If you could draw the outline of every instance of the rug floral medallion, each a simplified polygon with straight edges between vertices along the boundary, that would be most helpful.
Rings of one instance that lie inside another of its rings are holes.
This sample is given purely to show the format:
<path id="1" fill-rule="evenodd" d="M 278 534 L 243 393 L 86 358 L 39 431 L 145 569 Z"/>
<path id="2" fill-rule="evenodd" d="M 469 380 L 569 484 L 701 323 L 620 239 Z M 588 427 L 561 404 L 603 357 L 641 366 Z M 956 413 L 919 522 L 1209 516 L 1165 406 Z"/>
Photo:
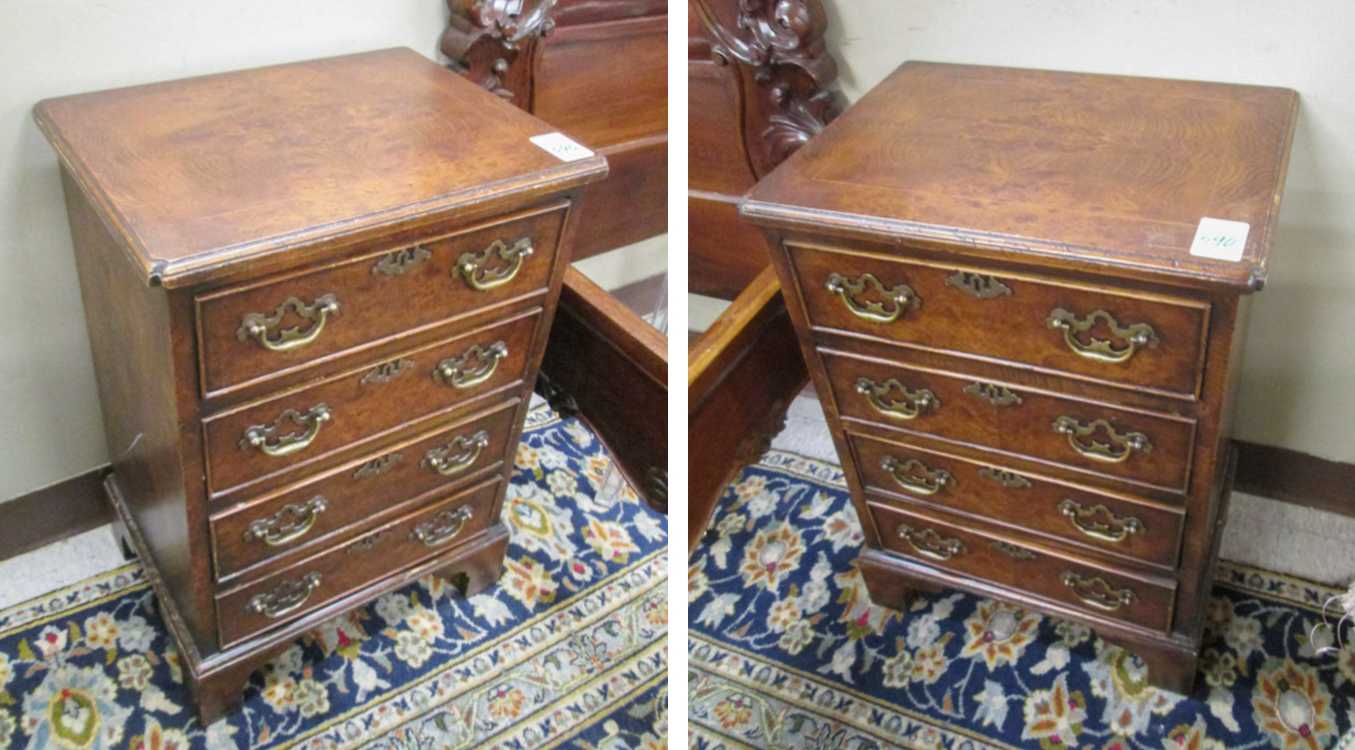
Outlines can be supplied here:
<path id="1" fill-rule="evenodd" d="M 666 519 L 647 508 L 628 487 L 611 499 L 596 492 L 610 462 L 597 438 L 578 422 L 538 408 L 529 415 L 503 514 L 512 534 L 502 579 L 485 593 L 465 599 L 440 578 L 429 577 L 314 631 L 253 677 L 241 708 L 207 728 L 198 725 L 183 679 L 183 668 L 156 613 L 155 599 L 136 563 L 0 612 L 0 748 L 31 748 L 168 750 L 284 747 L 395 750 L 463 748 L 658 748 L 666 746 Z"/>
<path id="2" fill-rule="evenodd" d="M 1208 611 L 1201 674 L 1193 694 L 1184 696 L 1151 688 L 1139 660 L 1097 638 L 1088 628 L 956 591 L 917 597 L 906 613 L 873 606 L 853 562 L 864 539 L 838 466 L 773 451 L 730 486 L 689 566 L 689 744 L 695 748 L 832 748 L 846 750 L 874 748 L 1063 748 L 1183 750 L 1317 750 L 1333 747 L 1355 722 L 1355 648 L 1347 644 L 1337 655 L 1317 655 L 1310 638 L 1322 604 L 1335 590 L 1265 571 L 1221 562 Z M 1318 630 L 1319 647 L 1329 644 L 1329 631 Z"/>

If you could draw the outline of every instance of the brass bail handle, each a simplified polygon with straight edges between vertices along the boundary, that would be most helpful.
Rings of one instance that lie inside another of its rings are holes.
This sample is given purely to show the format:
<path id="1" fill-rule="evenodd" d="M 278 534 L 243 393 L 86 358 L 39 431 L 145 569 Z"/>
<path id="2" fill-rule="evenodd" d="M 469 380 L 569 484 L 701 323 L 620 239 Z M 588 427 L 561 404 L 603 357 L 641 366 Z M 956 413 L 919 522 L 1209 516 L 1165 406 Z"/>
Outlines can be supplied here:
<path id="1" fill-rule="evenodd" d="M 283 457 L 294 454 L 308 447 L 318 436 L 322 426 L 333 419 L 331 409 L 321 402 L 303 414 L 292 409 L 285 410 L 272 424 L 251 426 L 247 429 L 241 442 L 242 447 L 252 447 L 271 457 Z M 285 425 L 290 422 L 302 427 L 303 431 L 279 434 Z"/>
<path id="2" fill-rule="evenodd" d="M 1140 349 L 1158 347 L 1159 339 L 1153 328 L 1144 322 L 1122 326 L 1108 311 L 1097 309 L 1084 318 L 1062 308 L 1054 308 L 1045 322 L 1050 329 L 1062 331 L 1066 345 L 1079 356 L 1094 361 L 1113 364 L 1126 362 Z M 1115 340 L 1089 337 L 1089 343 L 1083 344 L 1077 335 L 1090 331 L 1098 321 L 1105 323 Z M 1122 343 L 1117 349 L 1116 341 Z"/>
<path id="3" fill-rule="evenodd" d="M 341 309 L 335 294 L 323 294 L 308 305 L 296 297 L 290 297 L 270 313 L 250 313 L 244 316 L 236 336 L 242 342 L 252 339 L 269 351 L 284 352 L 302 348 L 316 341 L 322 332 L 328 319 L 338 314 Z M 289 309 L 299 317 L 312 323 L 304 330 L 299 326 L 278 329 Z"/>
<path id="4" fill-rule="evenodd" d="M 456 267 L 466 284 L 478 291 L 488 291 L 511 282 L 517 275 L 526 259 L 535 252 L 530 236 L 516 240 L 511 246 L 502 240 L 496 240 L 482 251 L 464 253 L 458 258 Z"/>
<path id="5" fill-rule="evenodd" d="M 870 273 L 863 273 L 855 281 L 837 272 L 830 274 L 824 287 L 828 290 L 838 295 L 842 302 L 853 315 L 871 322 L 884 324 L 894 322 L 910 307 L 917 307 L 922 301 L 908 284 L 899 284 L 887 289 L 877 277 Z M 867 292 L 884 300 L 868 299 L 864 296 Z"/>
<path id="6" fill-rule="evenodd" d="M 501 340 L 487 346 L 475 345 L 461 355 L 442 360 L 434 370 L 434 377 L 440 382 L 458 389 L 468 389 L 485 382 L 493 376 L 500 362 L 508 356 L 509 350 L 505 342 Z"/>

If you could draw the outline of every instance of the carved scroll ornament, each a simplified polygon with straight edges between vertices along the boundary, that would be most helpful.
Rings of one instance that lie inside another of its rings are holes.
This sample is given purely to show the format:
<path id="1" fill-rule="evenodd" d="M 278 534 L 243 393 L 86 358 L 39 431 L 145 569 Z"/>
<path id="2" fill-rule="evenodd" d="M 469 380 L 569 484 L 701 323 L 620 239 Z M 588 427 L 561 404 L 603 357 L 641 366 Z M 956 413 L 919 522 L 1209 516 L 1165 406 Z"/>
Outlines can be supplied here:
<path id="1" fill-rule="evenodd" d="M 762 145 L 749 143 L 760 174 L 765 174 L 823 129 L 842 109 L 837 93 L 827 87 L 837 78 L 837 65 L 823 41 L 828 19 L 819 0 L 737 0 L 735 28 L 727 28 L 720 15 L 709 8 L 718 0 L 697 0 L 694 7 L 712 38 L 711 53 L 715 62 L 722 65 L 737 63 L 747 68 L 764 95 L 761 108 L 765 111 L 767 124 L 760 133 Z"/>
<path id="2" fill-rule="evenodd" d="M 529 76 L 524 74 L 515 75 L 514 64 L 535 39 L 549 35 L 556 25 L 551 15 L 557 0 L 447 0 L 450 13 L 448 26 L 443 32 L 440 48 L 451 61 L 451 66 L 488 90 L 520 106 L 525 106 L 530 99 Z"/>

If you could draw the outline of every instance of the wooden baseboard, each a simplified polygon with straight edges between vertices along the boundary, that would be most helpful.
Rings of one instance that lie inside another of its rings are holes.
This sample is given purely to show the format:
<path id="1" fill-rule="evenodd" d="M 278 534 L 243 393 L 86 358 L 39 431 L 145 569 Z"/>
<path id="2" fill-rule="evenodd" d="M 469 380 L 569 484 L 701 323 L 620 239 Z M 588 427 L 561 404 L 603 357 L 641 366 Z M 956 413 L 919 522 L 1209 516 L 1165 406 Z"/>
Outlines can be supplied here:
<path id="1" fill-rule="evenodd" d="M 1256 444 L 1243 441 L 1233 441 L 1237 451 L 1237 471 L 1233 488 L 1246 493 L 1355 518 L 1355 464 L 1335 462 L 1284 448 Z"/>
<path id="2" fill-rule="evenodd" d="M 0 504 L 0 561 L 5 560 L 111 522 L 114 516 L 104 499 L 102 481 L 110 467 L 101 466 L 84 473 L 31 492 Z"/>

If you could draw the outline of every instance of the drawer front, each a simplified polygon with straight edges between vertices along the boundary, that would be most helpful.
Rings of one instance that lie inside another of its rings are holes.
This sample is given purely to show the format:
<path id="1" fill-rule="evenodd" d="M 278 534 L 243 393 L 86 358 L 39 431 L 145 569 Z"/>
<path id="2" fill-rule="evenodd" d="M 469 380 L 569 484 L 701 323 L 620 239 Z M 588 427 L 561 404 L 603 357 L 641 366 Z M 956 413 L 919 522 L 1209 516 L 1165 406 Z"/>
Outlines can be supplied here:
<path id="1" fill-rule="evenodd" d="M 848 435 L 862 484 L 874 494 L 900 495 L 934 506 L 967 513 L 983 519 L 1169 568 L 1176 564 L 1184 513 L 1145 505 L 995 465 L 978 463 L 949 455 L 853 434 Z"/>
<path id="2" fill-rule="evenodd" d="M 1170 628 L 1175 587 L 1109 571 L 1072 557 L 1059 557 L 996 537 L 932 520 L 872 501 L 868 506 L 887 550 L 929 565 L 977 578 L 1100 615 L 1163 631 Z"/>
<path id="3" fill-rule="evenodd" d="M 390 248 L 324 267 L 197 297 L 200 368 L 203 392 L 209 395 L 316 364 L 321 361 L 381 343 L 384 339 L 465 315 L 491 305 L 547 289 L 565 209 L 560 207 L 410 246 Z"/>
<path id="4" fill-rule="evenodd" d="M 223 645 L 228 645 L 302 615 L 350 592 L 361 588 L 426 557 L 444 552 L 468 540 L 490 525 L 494 503 L 501 487 L 501 480 L 496 478 L 361 536 L 349 542 L 303 561 L 258 581 L 216 597 L 217 615 Z"/>
<path id="5" fill-rule="evenodd" d="M 511 456 L 509 443 L 519 400 L 514 399 L 488 412 L 397 446 L 387 446 L 268 497 L 214 517 L 210 522 L 217 580 L 228 580 L 249 569 L 304 547 L 312 547 L 382 515 L 388 515 L 434 491 L 449 488 L 501 465 L 506 456 Z M 448 455 L 462 460 L 447 461 Z"/>
<path id="6" fill-rule="evenodd" d="M 1179 492 L 1184 490 L 1189 476 L 1195 421 L 1122 409 L 1108 404 L 1078 400 L 1016 386 L 975 380 L 966 376 L 923 369 L 820 349 L 838 410 L 843 416 L 1008 452 L 1114 478 L 1138 482 Z"/>
<path id="7" fill-rule="evenodd" d="M 326 458 L 329 454 L 410 423 L 521 382 L 535 333 L 541 320 L 540 309 L 423 348 L 408 351 L 290 392 L 213 416 L 203 421 L 210 489 L 218 495 Z"/>
<path id="8" fill-rule="evenodd" d="M 1080 285 L 1027 275 L 986 275 L 979 271 L 790 245 L 788 249 L 813 327 L 862 334 L 888 341 L 995 358 L 1122 385 L 1142 387 L 1189 398 L 1197 394 L 1202 375 L 1209 307 L 1205 302 Z"/>

